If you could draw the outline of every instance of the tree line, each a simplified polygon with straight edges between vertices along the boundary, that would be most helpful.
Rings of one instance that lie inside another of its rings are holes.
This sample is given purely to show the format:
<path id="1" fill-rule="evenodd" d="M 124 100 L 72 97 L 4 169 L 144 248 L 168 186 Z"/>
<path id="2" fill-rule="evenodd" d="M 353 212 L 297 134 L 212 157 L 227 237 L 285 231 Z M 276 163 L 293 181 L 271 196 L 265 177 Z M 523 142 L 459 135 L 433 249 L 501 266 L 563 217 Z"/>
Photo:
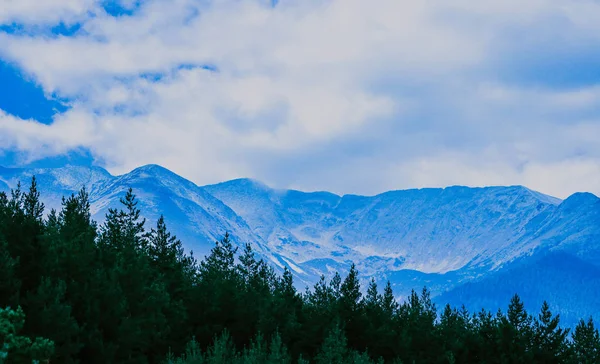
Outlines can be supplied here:
<path id="1" fill-rule="evenodd" d="M 344 278 L 338 272 L 329 279 L 323 276 L 313 287 L 303 292 L 296 291 L 289 269 L 279 275 L 246 244 L 239 252 L 228 235 L 216 242 L 209 255 L 198 261 L 192 253 L 186 254 L 180 241 L 168 231 L 163 217 L 148 230 L 135 196 L 130 189 L 121 200 L 122 208 L 109 210 L 101 226 L 91 219 L 89 194 L 84 190 L 63 199 L 61 210 L 45 212 L 34 177 L 26 192 L 19 186 L 8 194 L 0 194 L 0 363 L 186 363 L 589 363 L 600 363 L 600 335 L 592 319 L 581 320 L 573 331 L 561 328 L 559 315 L 553 315 L 546 302 L 535 316 L 528 313 L 517 294 L 509 301 L 507 311 L 470 313 L 464 308 L 444 307 L 440 310 L 433 304 L 428 291 L 413 292 L 404 302 L 396 302 L 390 283 L 381 289 L 372 280 L 363 294 L 358 273 L 354 265 Z"/>

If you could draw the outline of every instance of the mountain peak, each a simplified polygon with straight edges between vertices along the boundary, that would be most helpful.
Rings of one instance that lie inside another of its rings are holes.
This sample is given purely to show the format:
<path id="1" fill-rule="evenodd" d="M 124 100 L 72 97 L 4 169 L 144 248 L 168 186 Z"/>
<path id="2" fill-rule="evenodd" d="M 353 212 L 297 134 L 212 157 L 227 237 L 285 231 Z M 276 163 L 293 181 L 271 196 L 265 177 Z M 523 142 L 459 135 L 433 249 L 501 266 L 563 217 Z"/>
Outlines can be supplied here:
<path id="1" fill-rule="evenodd" d="M 173 183 L 181 183 L 187 185 L 192 184 L 196 186 L 194 183 L 170 170 L 166 168 L 156 164 L 148 164 L 134 169 L 128 173 L 124 174 L 118 177 L 126 180 L 145 179 L 151 179 L 165 183 L 166 181 L 170 181 Z"/>
<path id="2" fill-rule="evenodd" d="M 593 194 L 588 192 L 577 192 L 568 197 L 563 203 L 566 205 L 589 205 L 597 203 L 600 201 L 600 198 Z"/>
<path id="3" fill-rule="evenodd" d="M 250 178 L 239 178 L 219 183 L 205 186 L 208 189 L 220 188 L 240 190 L 242 189 L 247 190 L 258 190 L 264 192 L 269 192 L 274 190 L 264 183 L 256 179 Z"/>
<path id="4" fill-rule="evenodd" d="M 166 168 L 161 166 L 157 164 L 147 164 L 142 166 L 141 166 L 134 169 L 130 172 L 129 173 L 143 172 L 155 174 L 161 174 L 166 173 L 171 174 L 175 174 L 175 173 Z"/>
<path id="5" fill-rule="evenodd" d="M 563 202 L 562 200 L 553 196 L 547 195 L 524 186 L 520 185 L 507 186 L 507 188 L 512 189 L 521 193 L 527 194 L 543 203 L 551 204 L 556 206 Z"/>

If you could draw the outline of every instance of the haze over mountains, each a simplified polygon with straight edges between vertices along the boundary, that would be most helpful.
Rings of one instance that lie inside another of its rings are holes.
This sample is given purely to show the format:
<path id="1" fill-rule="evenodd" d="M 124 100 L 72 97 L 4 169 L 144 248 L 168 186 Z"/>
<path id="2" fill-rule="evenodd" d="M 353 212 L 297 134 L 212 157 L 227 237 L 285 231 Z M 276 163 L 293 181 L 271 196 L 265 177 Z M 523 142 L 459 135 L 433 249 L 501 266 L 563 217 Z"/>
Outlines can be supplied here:
<path id="1" fill-rule="evenodd" d="M 89 192 L 94 218 L 100 223 L 109 207 L 119 207 L 119 199 L 129 187 L 133 188 L 150 228 L 163 213 L 169 227 L 196 256 L 202 257 L 227 230 L 238 244 L 248 242 L 277 269 L 287 267 L 294 273 L 298 286 L 312 285 L 320 276 L 336 270 L 342 273 L 354 262 L 365 279 L 374 276 L 380 283 L 389 279 L 400 296 L 427 285 L 440 303 L 464 304 L 471 309 L 483 307 L 494 310 L 505 305 L 513 293 L 518 292 L 533 310 L 546 298 L 570 325 L 578 318 L 593 315 L 600 318 L 600 199 L 590 193 L 577 193 L 563 201 L 519 186 L 478 188 L 456 187 L 391 191 L 374 196 L 338 195 L 326 192 L 305 192 L 273 189 L 257 181 L 242 179 L 201 187 L 159 166 L 147 165 L 121 176 L 113 176 L 102 168 L 69 166 L 53 169 L 34 169 L 0 168 L 0 190 L 8 191 L 20 181 L 26 187 L 32 175 L 37 177 L 43 200 L 48 208 L 59 208 L 62 196 L 78 191 L 84 185 Z"/>

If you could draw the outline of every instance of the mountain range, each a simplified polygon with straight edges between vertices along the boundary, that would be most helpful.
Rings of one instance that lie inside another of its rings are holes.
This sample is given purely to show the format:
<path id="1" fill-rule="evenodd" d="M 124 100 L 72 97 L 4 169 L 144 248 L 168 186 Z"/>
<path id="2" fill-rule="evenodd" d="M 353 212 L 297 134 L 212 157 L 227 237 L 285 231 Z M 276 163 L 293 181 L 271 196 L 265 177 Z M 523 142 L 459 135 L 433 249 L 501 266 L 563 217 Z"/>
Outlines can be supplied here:
<path id="1" fill-rule="evenodd" d="M 436 303 L 464 304 L 469 310 L 505 308 L 513 293 L 521 295 L 530 310 L 537 310 L 545 298 L 567 325 L 573 325 L 577 319 L 592 316 L 600 318 L 600 198 L 588 193 L 577 193 L 563 200 L 548 196 L 521 186 L 473 188 L 460 186 L 392 191 L 373 196 L 339 195 L 327 192 L 307 192 L 273 189 L 256 180 L 239 179 L 208 186 L 199 186 L 160 166 L 148 165 L 116 177 L 100 167 L 65 166 L 58 168 L 0 168 L 0 191 L 8 191 L 21 182 L 25 187 L 35 174 L 46 207 L 59 209 L 62 197 L 85 187 L 89 191 L 93 218 L 101 223 L 109 208 L 119 206 L 119 200 L 131 186 L 138 198 L 143 215 L 151 225 L 163 214 L 169 227 L 197 257 L 208 254 L 215 241 L 229 231 L 235 244 L 251 243 L 258 254 L 280 271 L 285 267 L 293 271 L 298 288 L 310 287 L 323 274 L 327 276 L 336 270 L 343 274 L 354 262 L 365 280 L 373 277 L 380 285 L 390 280 L 400 300 L 413 290 L 428 286 Z"/>

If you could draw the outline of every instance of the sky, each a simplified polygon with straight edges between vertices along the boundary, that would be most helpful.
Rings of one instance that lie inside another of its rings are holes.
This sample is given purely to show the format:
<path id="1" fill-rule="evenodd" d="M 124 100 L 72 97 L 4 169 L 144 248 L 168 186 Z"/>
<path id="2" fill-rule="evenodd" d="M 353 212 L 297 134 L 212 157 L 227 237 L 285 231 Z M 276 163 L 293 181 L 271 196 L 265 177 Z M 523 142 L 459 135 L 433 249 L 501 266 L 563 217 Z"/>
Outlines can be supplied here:
<path id="1" fill-rule="evenodd" d="M 118 175 L 145 164 L 159 164 L 201 185 L 242 177 L 256 178 L 274 187 L 373 195 L 386 190 L 424 187 L 521 185 L 562 198 L 580 190 L 600 194 L 600 4 L 597 0 L 468 1 L 464 0 L 113 0 L 1 0 L 0 5 L 0 166 L 54 167 L 69 164 L 101 166 Z"/>

